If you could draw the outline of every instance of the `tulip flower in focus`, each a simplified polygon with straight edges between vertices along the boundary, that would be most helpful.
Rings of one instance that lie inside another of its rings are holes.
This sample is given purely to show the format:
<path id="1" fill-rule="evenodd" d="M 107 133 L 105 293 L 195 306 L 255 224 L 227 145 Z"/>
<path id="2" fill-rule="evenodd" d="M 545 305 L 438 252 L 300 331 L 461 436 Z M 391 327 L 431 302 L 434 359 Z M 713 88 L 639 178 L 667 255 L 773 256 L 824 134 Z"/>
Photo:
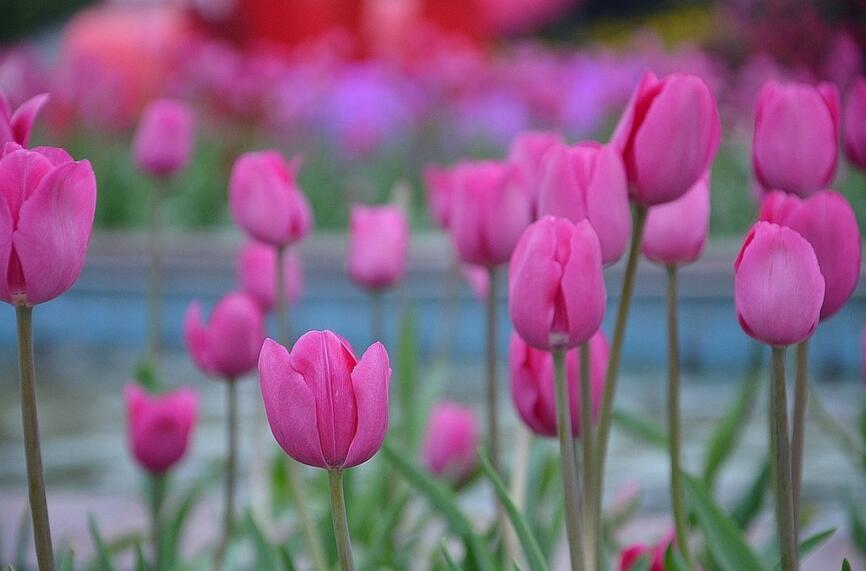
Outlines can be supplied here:
<path id="1" fill-rule="evenodd" d="M 266 313 L 273 309 L 276 302 L 276 267 L 277 253 L 275 247 L 251 240 L 247 242 L 239 252 L 237 260 L 237 278 L 239 290 L 245 293 L 255 300 L 262 311 Z M 293 304 L 301 297 L 303 290 L 303 275 L 300 258 L 292 248 L 284 253 L 283 263 L 284 281 L 284 290 L 287 303 Z"/>
<path id="2" fill-rule="evenodd" d="M 598 330 L 603 319 L 606 301 L 606 293 L 602 270 L 601 246 L 590 223 L 584 220 L 575 224 L 566 219 L 546 216 L 526 229 L 516 248 L 510 265 L 509 284 L 509 310 L 517 333 L 532 346 L 538 349 L 550 350 L 576 347 L 590 339 Z"/>
<path id="3" fill-rule="evenodd" d="M 349 276 L 358 286 L 373 290 L 380 290 L 392 287 L 404 277 L 409 243 L 409 225 L 404 210 L 399 205 L 368 206 L 354 205 L 351 210 L 349 226 L 349 244 L 347 266 Z"/>
<path id="4" fill-rule="evenodd" d="M 49 96 L 45 94 L 34 96 L 23 103 L 17 109 L 13 110 L 5 94 L 0 89 L 0 154 L 7 143 L 16 143 L 24 147 L 28 146 L 30 135 L 38 113 L 47 101 Z"/>
<path id="5" fill-rule="evenodd" d="M 152 102 L 144 109 L 133 142 L 133 153 L 136 165 L 142 170 L 155 177 L 167 178 L 173 175 L 184 168 L 188 163 L 194 143 L 195 135 L 195 122 L 192 110 L 182 102 L 171 99 L 161 99 Z"/>
<path id="6" fill-rule="evenodd" d="M 182 459 L 186 453 L 197 416 L 198 397 L 193 389 L 183 388 L 160 395 L 149 395 L 142 387 L 130 382 L 124 389 L 127 416 L 129 445 L 133 456 L 142 468 L 153 474 L 164 474 Z"/>
<path id="7" fill-rule="evenodd" d="M 855 79 L 848 91 L 844 108 L 843 123 L 844 133 L 843 131 L 844 148 L 849 161 L 861 169 L 866 169 L 866 78 L 860 76 Z"/>
<path id="8" fill-rule="evenodd" d="M 370 459 L 381 447 L 388 428 L 388 394 L 391 372 L 388 354 L 381 342 L 372 344 L 359 360 L 350 347 L 341 337 L 329 331 L 310 331 L 299 338 L 290 351 L 270 338 L 264 342 L 258 364 L 261 389 L 268 421 L 275 439 L 286 453 L 299 462 L 319 468 L 342 469 L 356 466 Z"/>
<path id="9" fill-rule="evenodd" d="M 710 185 L 709 176 L 705 175 L 683 196 L 674 201 L 653 207 L 649 210 L 642 245 L 642 252 L 650 260 L 660 264 L 669 265 L 691 263 L 699 258 L 704 248 L 708 232 L 710 212 Z"/>
<path id="10" fill-rule="evenodd" d="M 838 142 L 840 134 L 840 104 L 838 91 L 835 86 L 824 84 L 817 87 L 797 83 L 783 84 L 771 81 L 764 85 L 759 94 L 756 110 L 752 155 L 754 171 L 759 182 L 767 189 L 781 190 L 805 197 L 829 185 L 835 176 L 838 154 Z"/>
<path id="11" fill-rule="evenodd" d="M 512 141 L 508 151 L 508 161 L 515 166 L 520 182 L 524 187 L 532 205 L 534 219 L 541 189 L 544 159 L 547 152 L 553 147 L 566 144 L 560 134 L 551 132 L 543 132 L 529 131 L 517 135 Z"/>
<path id="12" fill-rule="evenodd" d="M 692 75 L 676 73 L 659 80 L 653 73 L 647 72 L 637 87 L 612 137 L 611 143 L 622 155 L 631 188 L 631 199 L 643 206 L 652 206 L 672 201 L 686 193 L 708 169 L 719 146 L 721 131 L 719 115 L 715 100 L 704 80 Z"/>
<path id="13" fill-rule="evenodd" d="M 479 439 L 479 432 L 477 419 L 472 409 L 451 401 L 443 401 L 433 406 L 430 412 L 422 450 L 423 463 L 430 473 L 454 485 L 458 486 L 468 480 L 476 468 Z"/>

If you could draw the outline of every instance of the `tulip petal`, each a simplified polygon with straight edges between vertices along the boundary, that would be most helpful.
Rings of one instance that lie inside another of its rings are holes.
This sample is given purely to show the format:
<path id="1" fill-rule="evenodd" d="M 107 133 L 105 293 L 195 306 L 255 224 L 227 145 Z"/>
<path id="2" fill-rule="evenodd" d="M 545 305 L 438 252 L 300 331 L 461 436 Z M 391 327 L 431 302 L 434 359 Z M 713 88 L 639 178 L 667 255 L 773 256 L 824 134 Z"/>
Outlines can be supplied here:
<path id="1" fill-rule="evenodd" d="M 25 199 L 34 193 L 39 184 L 52 168 L 51 162 L 40 153 L 9 145 L 6 153 L 0 160 L 0 196 L 6 203 L 14 225 L 17 225 L 21 206 Z"/>
<path id="2" fill-rule="evenodd" d="M 9 289 L 8 276 L 8 270 L 12 253 L 13 235 L 13 221 L 7 205 L 5 201 L 0 198 L 0 272 L 2 272 L 2 278 L 0 278 L 0 300 L 4 301 L 8 303 L 13 303 Z"/>
<path id="3" fill-rule="evenodd" d="M 184 319 L 184 339 L 188 352 L 199 368 L 208 375 L 213 375 L 215 372 L 214 366 L 211 360 L 208 356 L 207 345 L 208 347 L 207 330 L 203 324 L 201 306 L 200 302 L 194 301 L 187 310 Z"/>
<path id="4" fill-rule="evenodd" d="M 22 104 L 11 116 L 10 123 L 15 141 L 26 147 L 36 118 L 39 112 L 49 98 L 49 94 L 41 94 L 33 97 Z"/>
<path id="5" fill-rule="evenodd" d="M 575 223 L 587 217 L 587 204 L 571 160 L 572 156 L 568 148 L 562 144 L 549 150 L 544 163 L 539 209 L 539 214 L 566 218 Z"/>
<path id="6" fill-rule="evenodd" d="M 380 448 L 388 430 L 389 416 L 389 392 L 391 369 L 387 352 L 381 343 L 377 342 L 368 348 L 351 374 L 352 384 L 357 405 L 357 414 L 358 420 L 355 435 L 345 460 L 344 467 L 356 466 L 370 459 Z"/>
<path id="7" fill-rule="evenodd" d="M 563 267 L 561 289 L 569 294 L 563 296 L 569 323 L 569 346 L 572 347 L 586 342 L 597 332 L 601 325 L 606 305 L 606 292 L 602 269 L 601 247 L 596 234 L 588 220 L 577 223 L 570 237 L 570 252 L 568 260 Z"/>
<path id="8" fill-rule="evenodd" d="M 631 95 L 624 112 L 613 132 L 610 142 L 619 153 L 624 155 L 627 149 L 630 145 L 638 112 L 638 108 L 642 99 L 646 99 L 646 94 L 655 91 L 659 88 L 659 81 L 656 75 L 650 71 L 646 71 L 642 77 L 640 82 Z M 641 113 L 645 113 L 645 108 Z"/>
<path id="9" fill-rule="evenodd" d="M 632 223 L 628 192 L 628 184 L 626 172 L 621 157 L 609 144 L 600 147 L 597 153 L 591 179 L 586 192 L 587 216 L 597 233 L 601 245 L 603 262 L 607 265 L 618 261 L 624 253 L 630 240 Z"/>

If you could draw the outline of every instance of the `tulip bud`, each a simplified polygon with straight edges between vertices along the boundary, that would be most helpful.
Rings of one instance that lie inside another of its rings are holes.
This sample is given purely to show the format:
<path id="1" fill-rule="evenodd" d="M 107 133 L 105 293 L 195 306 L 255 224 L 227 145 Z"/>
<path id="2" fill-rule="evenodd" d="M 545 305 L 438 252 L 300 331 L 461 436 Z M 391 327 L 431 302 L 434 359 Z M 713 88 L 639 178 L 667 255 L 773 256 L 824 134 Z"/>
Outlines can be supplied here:
<path id="1" fill-rule="evenodd" d="M 866 169 L 866 78 L 861 76 L 855 79 L 848 91 L 844 111 L 844 119 L 843 123 L 844 129 L 844 148 L 849 161 L 861 169 Z"/>
<path id="2" fill-rule="evenodd" d="M 283 346 L 271 339 L 265 341 L 259 360 L 260 385 L 268 421 L 275 439 L 286 453 L 299 462 L 319 468 L 340 469 L 356 466 L 370 459 L 380 448 L 388 429 L 388 394 L 391 372 L 387 351 L 381 343 L 371 345 L 359 361 L 346 341 L 330 331 L 310 331 L 299 338 L 290 352 Z"/>
<path id="3" fill-rule="evenodd" d="M 749 232 L 734 264 L 735 274 L 735 302 L 737 315 L 741 326 L 749 336 L 772 346 L 785 346 L 798 343 L 809 337 L 817 326 L 824 297 L 825 285 L 815 253 L 808 241 L 789 228 L 766 222 L 758 222 Z"/>
<path id="4" fill-rule="evenodd" d="M 510 363 L 511 393 L 514 404 L 523 422 L 536 434 L 546 437 L 556 437 L 557 432 L 553 357 L 550 352 L 533 348 L 515 333 L 511 339 L 509 359 Z M 609 353 L 608 344 L 603 332 L 599 330 L 590 340 L 590 363 L 593 421 L 597 420 L 597 416 L 600 408 Z M 580 355 L 578 349 L 571 349 L 565 358 L 572 429 L 573 436 L 579 437 L 581 416 L 580 375 Z"/>
<path id="5" fill-rule="evenodd" d="M 605 312 L 606 293 L 602 270 L 601 248 L 591 224 L 585 220 L 574 224 L 565 219 L 546 216 L 526 229 L 516 248 L 510 265 L 509 282 L 509 310 L 517 333 L 533 347 L 547 351 L 580 345 L 587 341 L 600 327 Z"/>
<path id="6" fill-rule="evenodd" d="M 601 246 L 603 263 L 610 264 L 620 259 L 628 244 L 631 233 L 631 217 L 625 168 L 617 151 L 611 146 L 588 142 L 570 148 L 563 145 L 555 146 L 549 150 L 544 162 L 544 175 L 542 180 L 539 210 L 540 215 L 550 215 L 567 218 L 575 223 L 585 219 L 589 220 L 596 232 Z"/>
<path id="7" fill-rule="evenodd" d="M 16 143 L 24 147 L 28 146 L 30 135 L 37 115 L 49 98 L 47 94 L 35 95 L 13 111 L 4 93 L 0 89 L 0 154 L 7 143 Z"/>
<path id="8" fill-rule="evenodd" d="M 276 246 L 286 246 L 303 238 L 309 232 L 312 222 L 309 204 L 296 182 L 297 171 L 300 165 L 300 157 L 295 157 L 288 165 L 277 151 L 259 151 L 242 154 L 234 163 L 229 184 L 229 207 L 235 222 L 253 239 Z"/>
<path id="9" fill-rule="evenodd" d="M 652 206 L 672 201 L 686 193 L 708 169 L 719 146 L 721 127 L 716 102 L 707 85 L 699 77 L 679 73 L 670 75 L 660 80 L 652 73 L 648 71 L 635 91 L 612 137 L 612 144 L 622 155 L 631 187 L 631 198 L 640 205 Z"/>
<path id="10" fill-rule="evenodd" d="M 347 266 L 349 277 L 358 285 L 375 291 L 391 287 L 401 280 L 405 273 L 409 242 L 409 226 L 403 209 L 396 205 L 372 206 L 354 205 L 351 211 L 349 229 L 349 246 Z"/>
<path id="11" fill-rule="evenodd" d="M 839 95 L 835 86 L 824 84 L 816 88 L 808 85 L 795 83 L 785 84 L 770 81 L 765 84 L 759 93 L 755 116 L 755 126 L 752 155 L 755 174 L 759 182 L 767 189 L 781 190 L 805 197 L 829 185 L 834 178 L 837 163 L 840 113 Z"/>
<path id="12" fill-rule="evenodd" d="M 140 386 L 130 382 L 124 389 L 124 397 L 126 404 L 128 431 L 128 441 L 133 456 L 142 468 L 154 474 L 163 474 L 183 458 L 188 448 L 190 437 L 196 420 L 198 401 L 197 393 L 188 387 L 157 396 L 148 395 Z"/>
<path id="13" fill-rule="evenodd" d="M 232 380 L 244 375 L 255 367 L 265 335 L 264 319 L 260 309 L 252 298 L 242 293 L 230 293 L 222 298 L 215 307 L 208 323 L 203 324 L 201 314 L 201 307 L 198 301 L 191 303 L 186 313 L 184 323 L 184 334 L 188 352 L 199 369 L 207 375 Z"/>
<path id="14" fill-rule="evenodd" d="M 791 228 L 808 241 L 815 252 L 825 284 L 824 298 L 821 310 L 821 321 L 838 312 L 852 295 L 860 276 L 861 256 L 861 238 L 855 215 L 849 203 L 841 194 L 829 190 L 819 192 L 806 199 L 778 191 L 768 193 L 763 201 L 759 219 Z"/>
<path id="15" fill-rule="evenodd" d="M 151 102 L 143 112 L 133 142 L 133 154 L 136 165 L 142 170 L 155 177 L 168 177 L 183 169 L 188 162 L 194 144 L 195 130 L 195 123 L 192 111 L 185 103 L 171 99 L 162 99 Z"/>
<path id="16" fill-rule="evenodd" d="M 642 246 L 642 252 L 649 260 L 666 265 L 691 263 L 698 259 L 704 248 L 708 232 L 710 209 L 710 185 L 709 176 L 705 175 L 683 196 L 672 202 L 652 207 L 648 213 Z"/>
<path id="17" fill-rule="evenodd" d="M 262 311 L 266 313 L 272 309 L 276 302 L 276 275 L 277 253 L 274 247 L 260 242 L 250 241 L 239 252 L 237 263 L 237 277 L 240 291 L 244 292 L 256 301 Z M 303 291 L 303 275 L 300 258 L 294 249 L 286 249 L 283 255 L 283 265 L 285 293 L 287 304 L 293 304 L 299 299 Z"/>
<path id="18" fill-rule="evenodd" d="M 457 167 L 446 168 L 428 164 L 424 169 L 422 174 L 426 191 L 426 199 L 428 212 L 433 221 L 442 229 L 447 229 L 449 225 L 450 209 L 456 183 L 456 177 Z"/>
<path id="19" fill-rule="evenodd" d="M 462 164 L 455 175 L 457 180 L 451 206 L 449 224 L 451 236 L 458 254 L 464 262 L 487 267 L 495 267 L 508 261 L 521 234 L 530 222 L 530 201 L 516 179 L 516 172 L 511 165 L 490 161 L 480 161 Z"/>
<path id="20" fill-rule="evenodd" d="M 32 306 L 55 298 L 70 288 L 80 275 L 91 235 L 96 203 L 96 182 L 93 170 L 88 161 L 75 162 L 63 149 L 44 147 L 26 150 L 14 143 L 8 143 L 0 160 L 0 237 L 0 263 L 5 279 L 0 280 L 0 299 L 10 304 Z"/>
<path id="21" fill-rule="evenodd" d="M 508 160 L 516 169 L 519 183 L 523 186 L 533 208 L 533 216 L 538 203 L 543 177 L 543 163 L 547 151 L 556 146 L 564 145 L 565 141 L 559 133 L 528 131 L 519 134 L 513 139 L 508 152 Z"/>
<path id="22" fill-rule="evenodd" d="M 434 475 L 456 486 L 466 482 L 472 476 L 477 464 L 477 451 L 479 440 L 477 417 L 472 409 L 450 401 L 443 401 L 435 405 L 430 412 L 423 447 L 423 462 L 427 470 Z"/>

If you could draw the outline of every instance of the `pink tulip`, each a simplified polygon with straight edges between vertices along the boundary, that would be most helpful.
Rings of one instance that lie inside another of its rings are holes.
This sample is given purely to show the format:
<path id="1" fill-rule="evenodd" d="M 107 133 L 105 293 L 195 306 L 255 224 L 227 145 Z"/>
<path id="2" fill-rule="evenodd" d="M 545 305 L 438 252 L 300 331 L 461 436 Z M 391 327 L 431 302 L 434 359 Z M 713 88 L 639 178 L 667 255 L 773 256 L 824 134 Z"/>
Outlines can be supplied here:
<path id="1" fill-rule="evenodd" d="M 825 285 L 815 253 L 809 242 L 794 230 L 767 222 L 759 222 L 752 227 L 734 264 L 735 274 L 735 302 L 737 315 L 741 326 L 747 334 L 756 339 L 772 346 L 785 346 L 798 343 L 809 337 L 817 326 L 824 297 Z"/>
<path id="2" fill-rule="evenodd" d="M 509 282 L 509 310 L 517 333 L 533 347 L 548 350 L 574 347 L 587 341 L 600 327 L 605 312 L 606 293 L 602 270 L 601 248 L 591 224 L 585 220 L 574 224 L 566 219 L 546 216 L 526 229 L 516 248 L 510 265 Z"/>
<path id="3" fill-rule="evenodd" d="M 547 437 L 555 437 L 557 433 L 553 360 L 550 352 L 533 348 L 515 333 L 511 338 L 510 351 L 510 363 L 511 393 L 514 404 L 523 422 L 536 434 Z M 600 329 L 590 340 L 590 361 L 593 420 L 596 420 L 601 405 L 602 395 L 609 354 L 608 342 Z M 577 438 L 580 432 L 580 357 L 578 349 L 572 349 L 566 355 L 566 366 L 571 414 L 572 432 Z"/>
<path id="4" fill-rule="evenodd" d="M 866 169 L 866 78 L 861 76 L 855 79 L 849 89 L 844 109 L 844 133 L 843 135 L 845 152 L 850 162 L 862 169 Z"/>
<path id="5" fill-rule="evenodd" d="M 394 205 L 372 206 L 354 205 L 351 210 L 349 229 L 349 245 L 347 267 L 349 277 L 359 286 L 373 290 L 380 290 L 392 287 L 404 277 L 409 243 L 409 226 L 405 213 L 401 207 Z"/>
<path id="6" fill-rule="evenodd" d="M 650 547 L 640 544 L 633 545 L 624 550 L 621 554 L 620 561 L 620 571 L 632 571 L 634 564 L 643 557 L 650 557 L 650 566 L 648 571 L 665 571 L 664 563 L 666 554 L 669 547 L 673 541 L 674 537 L 673 533 L 669 533 L 654 547 Z"/>
<path id="7" fill-rule="evenodd" d="M 190 438 L 197 417 L 198 397 L 193 389 L 183 388 L 157 396 L 151 396 L 135 383 L 128 383 L 124 390 L 126 405 L 128 428 L 128 440 L 133 456 L 143 469 L 155 474 L 163 474 L 183 458 L 188 448 Z"/>
<path id="8" fill-rule="evenodd" d="M 709 176 L 705 175 L 683 196 L 672 202 L 652 207 L 648 213 L 642 246 L 642 252 L 649 259 L 660 264 L 672 265 L 689 263 L 698 259 L 704 248 L 708 232 L 710 209 L 710 183 Z"/>
<path id="9" fill-rule="evenodd" d="M 455 485 L 459 485 L 469 479 L 476 468 L 479 439 L 478 423 L 473 409 L 448 401 L 443 401 L 435 405 L 430 412 L 423 447 L 423 463 L 430 473 Z"/>
<path id="10" fill-rule="evenodd" d="M 276 268 L 277 252 L 273 246 L 250 240 L 239 252 L 237 262 L 237 277 L 239 289 L 254 299 L 263 312 L 269 312 L 274 306 L 276 302 Z M 285 293 L 287 304 L 293 304 L 301 297 L 303 290 L 303 275 L 301 261 L 294 249 L 287 249 L 283 256 L 283 266 Z"/>
<path id="11" fill-rule="evenodd" d="M 513 139 L 508 152 L 508 161 L 515 166 L 520 181 L 529 197 L 534 211 L 537 206 L 541 189 L 543 172 L 542 167 L 546 153 L 553 147 L 566 144 L 561 134 L 550 132 L 527 131 L 518 135 Z"/>
<path id="12" fill-rule="evenodd" d="M 480 161 L 461 164 L 456 173 L 457 180 L 450 212 L 450 233 L 458 254 L 464 262 L 487 267 L 495 267 L 508 261 L 521 234 L 530 222 L 530 204 L 529 199 L 517 180 L 514 167 L 506 163 L 491 161 Z"/>
<path id="13" fill-rule="evenodd" d="M 469 284 L 476 297 L 480 300 L 484 300 L 488 298 L 490 289 L 490 272 L 485 268 L 480 266 L 468 264 L 461 265 L 461 272 L 463 276 Z"/>
<path id="14" fill-rule="evenodd" d="M 0 299 L 13 305 L 35 305 L 55 298 L 70 288 L 80 275 L 91 235 L 96 203 L 96 183 L 93 169 L 88 161 L 74 161 L 63 149 L 44 147 L 27 150 L 14 143 L 7 143 L 0 163 L 0 267 L 5 268 L 5 280 L 0 280 Z"/>
<path id="15" fill-rule="evenodd" d="M 623 162 L 616 150 L 610 146 L 589 142 L 570 147 L 559 145 L 551 148 L 546 156 L 540 196 L 539 214 L 564 217 L 576 223 L 587 218 L 596 230 L 601 245 L 603 262 L 607 265 L 616 262 L 624 253 L 631 235 L 631 216 L 628 195 L 628 183 Z"/>
<path id="16" fill-rule="evenodd" d="M 794 230 L 809 242 L 815 252 L 825 283 L 825 291 L 821 314 L 823 320 L 837 313 L 852 295 L 860 276 L 861 256 L 861 238 L 855 215 L 849 203 L 841 194 L 829 190 L 819 192 L 805 199 L 779 191 L 768 193 L 763 201 L 759 219 L 788 227 Z"/>
<path id="17" fill-rule="evenodd" d="M 251 297 L 242 293 L 230 293 L 222 298 L 215 307 L 208 323 L 204 324 L 202 320 L 200 303 L 196 301 L 191 304 L 186 313 L 184 323 L 184 332 L 187 349 L 198 368 L 207 375 L 232 380 L 244 375 L 253 369 L 256 365 L 265 335 L 264 319 L 259 307 Z"/>
<path id="18" fill-rule="evenodd" d="M 370 459 L 380 448 L 388 428 L 388 394 L 391 372 L 387 351 L 381 343 L 372 344 L 358 361 L 347 342 L 331 331 L 310 331 L 299 338 L 290 352 L 272 339 L 265 340 L 259 360 L 260 385 L 268 421 L 275 439 L 286 453 L 299 462 L 319 468 L 340 469 L 358 465 Z"/>
<path id="19" fill-rule="evenodd" d="M 49 96 L 45 94 L 34 96 L 13 111 L 4 93 L 0 89 L 0 153 L 7 143 L 16 143 L 27 148 L 33 126 L 38 113 L 47 101 Z"/>
<path id="20" fill-rule="evenodd" d="M 835 86 L 823 84 L 818 87 L 795 83 L 783 84 L 772 81 L 765 84 L 759 93 L 755 116 L 755 126 L 752 154 L 754 171 L 759 182 L 767 189 L 781 190 L 805 197 L 829 185 L 834 178 L 837 163 L 840 113 L 839 93 Z"/>
<path id="21" fill-rule="evenodd" d="M 442 167 L 435 165 L 427 165 L 423 171 L 423 178 L 425 187 L 428 212 L 433 221 L 441 228 L 447 229 L 449 225 L 450 211 L 452 199 L 456 185 L 456 177 L 457 167 Z"/>
<path id="22" fill-rule="evenodd" d="M 288 165 L 277 151 L 260 151 L 244 153 L 234 163 L 229 184 L 229 207 L 235 221 L 251 238 L 276 246 L 284 246 L 294 243 L 306 236 L 312 226 L 312 216 L 308 201 L 297 184 L 296 177 L 300 164 L 300 157 L 295 157 Z"/>
<path id="23" fill-rule="evenodd" d="M 643 206 L 653 206 L 674 200 L 686 193 L 708 169 L 719 146 L 721 127 L 715 99 L 704 81 L 696 76 L 676 73 L 659 80 L 653 73 L 647 72 L 635 91 L 612 137 L 612 145 L 622 154 L 631 188 L 632 199 Z"/>
<path id="24" fill-rule="evenodd" d="M 152 102 L 143 110 L 133 142 L 133 154 L 136 165 L 142 170 L 156 177 L 168 177 L 183 169 L 188 162 L 194 144 L 195 132 L 195 120 L 191 109 L 184 103 L 171 99 L 160 99 Z"/>

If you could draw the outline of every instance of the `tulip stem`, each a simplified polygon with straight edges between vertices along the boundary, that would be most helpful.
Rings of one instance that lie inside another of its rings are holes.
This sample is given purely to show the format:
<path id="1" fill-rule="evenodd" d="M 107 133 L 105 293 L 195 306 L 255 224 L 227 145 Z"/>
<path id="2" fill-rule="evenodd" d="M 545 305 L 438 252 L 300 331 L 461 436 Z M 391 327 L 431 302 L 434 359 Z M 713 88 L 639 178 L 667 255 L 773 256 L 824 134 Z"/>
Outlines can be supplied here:
<path id="1" fill-rule="evenodd" d="M 682 485 L 681 450 L 682 439 L 681 432 L 679 351 L 677 305 L 678 300 L 677 266 L 671 263 L 667 268 L 668 281 L 667 298 L 668 344 L 668 407 L 670 466 L 670 489 L 676 534 L 677 547 L 688 567 L 692 567 L 688 538 L 688 525 L 684 494 Z"/>
<path id="2" fill-rule="evenodd" d="M 595 472 L 593 482 L 595 489 L 592 497 L 598 498 L 598 505 L 594 515 L 596 528 L 601 530 L 602 502 L 604 487 L 604 469 L 606 460 L 613 414 L 613 402 L 615 397 L 628 314 L 633 294 L 637 268 L 648 209 L 644 206 L 638 205 L 635 212 L 631 242 L 621 292 L 606 376 L 597 432 Z"/>
<path id="3" fill-rule="evenodd" d="M 160 242 L 161 222 L 160 213 L 163 195 L 166 191 L 165 182 L 160 181 L 151 193 L 148 237 L 149 261 L 148 310 L 148 350 L 151 366 L 158 369 L 160 360 L 161 342 L 161 292 L 162 254 Z"/>
<path id="4" fill-rule="evenodd" d="M 771 392 L 770 390 L 772 418 L 771 441 L 773 448 L 775 487 L 776 519 L 781 558 L 781 571 L 794 571 L 798 569 L 798 556 L 793 515 L 793 496 L 790 445 L 788 433 L 787 405 L 785 375 L 785 347 L 774 347 Z"/>
<path id="5" fill-rule="evenodd" d="M 332 514 L 332 520 L 336 543 L 338 558 L 341 571 L 353 571 L 354 567 L 350 534 L 348 527 L 348 523 L 342 477 L 342 470 L 331 468 L 328 472 Z"/>
<path id="6" fill-rule="evenodd" d="M 153 473 L 150 478 L 151 488 L 150 506 L 151 510 L 151 534 L 153 554 L 153 571 L 160 571 L 161 567 L 161 551 L 160 547 L 161 527 L 161 523 L 160 514 L 165 496 L 167 477 L 166 473 Z"/>
<path id="7" fill-rule="evenodd" d="M 583 483 L 584 529 L 587 566 L 589 570 L 597 570 L 601 559 L 601 543 L 598 529 L 595 524 L 594 512 L 599 503 L 593 495 L 595 488 L 593 484 L 595 460 L 593 451 L 594 445 L 591 378 L 590 344 L 588 340 L 580 346 L 580 380 L 581 412 L 580 422 L 581 428 Z"/>
<path id="8" fill-rule="evenodd" d="M 490 267 L 488 271 L 490 281 L 489 294 L 486 300 L 486 399 L 489 455 L 492 466 L 497 473 L 501 473 L 499 461 L 499 443 L 497 383 L 497 342 L 496 338 L 497 320 L 496 310 L 497 292 L 497 271 L 495 267 Z M 500 503 L 493 496 L 494 512 L 503 532 L 506 528 L 505 516 Z"/>
<path id="9" fill-rule="evenodd" d="M 796 346 L 796 362 L 797 366 L 795 384 L 792 436 L 791 441 L 793 498 L 793 513 L 795 530 L 799 530 L 800 501 L 801 495 L 803 462 L 805 438 L 805 421 L 808 398 L 808 340 L 804 340 Z"/>
<path id="10" fill-rule="evenodd" d="M 380 342 L 384 343 L 384 305 L 383 292 L 379 290 L 373 290 L 370 295 L 371 320 L 370 323 L 371 343 Z"/>
<path id="11" fill-rule="evenodd" d="M 36 386 L 32 334 L 32 307 L 16 305 L 17 330 L 19 347 L 19 366 L 21 390 L 21 405 L 29 499 L 37 561 L 39 571 L 54 571 L 55 567 L 41 456 L 38 420 Z"/>
<path id="12" fill-rule="evenodd" d="M 237 456 L 237 427 L 238 423 L 237 412 L 237 391 L 235 379 L 227 379 L 227 459 L 224 485 L 224 518 L 222 535 L 216 553 L 214 563 L 214 571 L 219 571 L 222 567 L 226 552 L 230 541 L 234 519 L 235 503 L 235 485 Z"/>

